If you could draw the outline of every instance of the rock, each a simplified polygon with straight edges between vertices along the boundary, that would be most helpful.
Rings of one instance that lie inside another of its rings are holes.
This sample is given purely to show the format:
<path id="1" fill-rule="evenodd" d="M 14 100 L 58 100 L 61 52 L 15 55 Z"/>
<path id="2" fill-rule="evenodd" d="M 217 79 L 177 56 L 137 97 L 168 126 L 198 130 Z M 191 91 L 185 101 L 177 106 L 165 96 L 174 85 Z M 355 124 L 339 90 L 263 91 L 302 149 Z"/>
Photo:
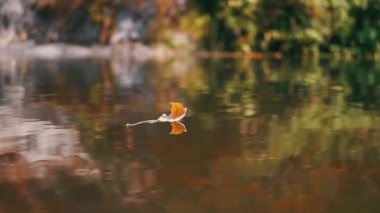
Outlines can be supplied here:
<path id="1" fill-rule="evenodd" d="M 54 43 L 38 45 L 31 41 L 25 42 L 12 42 L 4 46 L 0 46 L 0 56 L 10 56 L 20 58 L 53 60 L 62 59 L 75 59 L 98 58 L 110 58 L 127 59 L 131 58 L 137 61 L 145 61 L 153 58 L 156 59 L 163 59 L 172 57 L 179 54 L 173 52 L 171 49 L 161 45 L 157 45 L 156 47 L 150 47 L 138 42 L 130 44 L 119 44 L 111 46 L 92 46 L 92 47 L 59 43 Z"/>
<path id="2" fill-rule="evenodd" d="M 83 58 L 90 57 L 91 55 L 91 51 L 89 48 L 78 46 L 71 45 L 55 44 L 46 44 L 48 45 L 44 45 L 36 46 L 32 48 L 27 50 L 25 54 L 30 57 L 37 58 L 51 59 L 66 58 Z"/>

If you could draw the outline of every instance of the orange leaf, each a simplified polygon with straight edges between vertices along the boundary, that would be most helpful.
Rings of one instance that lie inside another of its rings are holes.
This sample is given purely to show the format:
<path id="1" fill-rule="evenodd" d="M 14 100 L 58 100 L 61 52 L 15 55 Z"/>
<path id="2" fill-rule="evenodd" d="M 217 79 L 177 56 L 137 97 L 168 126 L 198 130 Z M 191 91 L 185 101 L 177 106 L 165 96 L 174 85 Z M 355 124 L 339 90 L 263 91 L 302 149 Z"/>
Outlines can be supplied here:
<path id="1" fill-rule="evenodd" d="M 168 134 L 178 135 L 183 133 L 186 132 L 186 128 L 185 125 L 180 122 L 172 122 L 171 125 L 172 128 L 170 133 Z"/>
<path id="2" fill-rule="evenodd" d="M 170 102 L 171 108 L 171 112 L 169 116 L 172 119 L 180 119 L 184 117 L 186 112 L 186 109 L 181 103 L 177 102 Z"/>

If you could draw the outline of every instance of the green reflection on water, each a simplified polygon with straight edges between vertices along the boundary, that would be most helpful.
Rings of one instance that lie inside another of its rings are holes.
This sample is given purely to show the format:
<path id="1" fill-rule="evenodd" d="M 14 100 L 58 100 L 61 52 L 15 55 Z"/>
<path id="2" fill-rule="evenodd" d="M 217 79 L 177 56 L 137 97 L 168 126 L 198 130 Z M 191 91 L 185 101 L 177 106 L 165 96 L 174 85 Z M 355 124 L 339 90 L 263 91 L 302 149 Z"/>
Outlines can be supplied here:
<path id="1" fill-rule="evenodd" d="M 380 211 L 380 206 L 377 201 L 380 191 L 380 124 L 380 68 L 375 62 L 367 61 L 362 62 L 289 60 L 280 61 L 220 60 L 205 59 L 196 61 L 191 59 L 182 61 L 152 62 L 140 64 L 115 61 L 93 62 L 82 64 L 78 62 L 61 62 L 61 67 L 43 69 L 31 66 L 25 77 L 26 85 L 32 85 L 26 96 L 26 109 L 30 105 L 43 105 L 54 109 L 58 106 L 70 119 L 70 124 L 79 130 L 81 147 L 89 153 L 101 171 L 104 196 L 114 198 L 124 204 L 127 209 L 139 211 L 198 212 L 246 212 L 253 210 L 268 212 L 298 211 L 303 212 L 372 212 Z M 188 108 L 188 116 L 184 118 L 188 132 L 180 136 L 167 135 L 170 129 L 167 125 L 156 124 L 127 129 L 123 128 L 126 122 L 149 119 L 167 111 L 168 103 L 174 101 L 183 102 Z M 47 116 L 31 114 L 39 119 L 52 119 Z"/>
<path id="2" fill-rule="evenodd" d="M 157 127 L 147 127 L 132 133 L 134 137 L 133 144 L 145 143 L 145 145 L 133 150 L 129 153 L 144 158 L 146 150 L 160 162 L 163 168 L 159 174 L 160 180 L 157 184 L 165 189 L 164 200 L 158 202 L 173 212 L 187 210 L 197 212 L 206 210 L 215 211 L 247 211 L 251 209 L 260 209 L 264 211 L 333 211 L 372 211 L 380 208 L 376 201 L 380 189 L 377 177 L 380 173 L 379 160 L 379 87 L 379 70 L 373 62 L 341 62 L 337 63 L 321 62 L 225 60 L 221 61 L 205 60 L 200 63 L 192 62 L 169 62 L 152 64 L 147 80 L 153 100 L 148 107 L 154 113 L 167 106 L 168 102 L 174 100 L 184 101 L 190 109 L 190 115 L 187 119 L 189 134 L 180 140 L 163 136 L 167 131 L 154 131 Z M 193 205 L 201 200 L 199 207 Z M 149 110 L 141 115 L 150 114 Z M 145 88 L 141 88 L 143 95 Z"/>

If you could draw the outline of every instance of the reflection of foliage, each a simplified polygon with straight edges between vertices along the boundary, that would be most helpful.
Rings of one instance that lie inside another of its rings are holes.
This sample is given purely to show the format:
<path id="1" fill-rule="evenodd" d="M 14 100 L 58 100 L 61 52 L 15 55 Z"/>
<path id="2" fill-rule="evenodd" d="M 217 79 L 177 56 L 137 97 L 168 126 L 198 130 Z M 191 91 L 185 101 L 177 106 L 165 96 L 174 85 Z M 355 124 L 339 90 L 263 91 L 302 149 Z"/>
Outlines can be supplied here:
<path id="1" fill-rule="evenodd" d="M 186 91 L 186 96 L 191 99 L 194 99 L 201 94 L 205 93 L 209 93 L 209 87 L 207 84 L 207 73 L 205 73 L 201 66 L 199 66 L 194 60 L 189 59 L 187 60 L 178 60 L 160 63 L 155 63 L 156 69 L 154 76 L 151 81 L 156 88 L 158 99 L 157 105 L 160 105 L 160 108 L 166 109 L 168 103 L 174 100 L 179 100 L 178 95 L 182 94 L 182 91 Z"/>
<path id="2" fill-rule="evenodd" d="M 380 135 L 376 133 L 379 129 L 379 118 L 372 112 L 368 112 L 361 109 L 346 106 L 343 99 L 345 92 L 337 91 L 330 95 L 333 100 L 327 105 L 320 102 L 313 102 L 300 106 L 281 117 L 256 116 L 241 123 L 240 127 L 243 134 L 242 149 L 244 160 L 241 171 L 247 179 L 254 179 L 261 178 L 271 183 L 275 183 L 276 187 L 282 186 L 295 193 L 287 194 L 279 190 L 279 199 L 292 203 L 301 192 L 294 191 L 300 186 L 304 187 L 311 186 L 310 190 L 304 194 L 306 200 L 312 201 L 314 196 L 332 196 L 327 199 L 350 199 L 341 188 L 353 188 L 357 189 L 355 196 L 362 197 L 373 201 L 375 195 L 368 192 L 368 188 L 362 185 L 371 185 L 376 178 L 379 173 L 378 165 L 380 153 L 379 147 Z M 356 179 L 349 182 L 340 182 L 339 180 L 350 177 Z M 353 200 L 356 204 L 364 202 L 360 199 Z M 335 192 L 331 194 L 326 191 L 326 187 Z M 290 184 L 292 180 L 297 180 L 298 184 Z M 346 207 L 339 204 L 340 209 Z M 325 179 L 326 174 L 331 178 Z M 316 208 L 323 208 L 322 204 Z M 309 97 L 314 100 L 317 97 Z M 380 190 L 376 187 L 372 190 Z M 339 184 L 334 184 L 337 180 Z"/>
<path id="3" fill-rule="evenodd" d="M 370 138 L 371 131 L 375 130 L 373 128 L 379 125 L 378 119 L 374 119 L 370 113 L 366 113 L 356 109 L 351 109 L 343 110 L 339 102 L 327 107 L 310 106 L 306 105 L 301 111 L 290 118 L 289 123 L 280 122 L 276 120 L 268 122 L 267 143 L 266 158 L 271 159 L 283 159 L 291 156 L 295 156 L 299 155 L 312 145 L 314 149 L 314 156 L 309 156 L 316 161 L 325 161 L 330 162 L 336 160 L 357 160 L 361 161 L 366 158 L 366 150 L 378 146 L 378 139 Z"/>
<path id="4" fill-rule="evenodd" d="M 187 135 L 182 143 L 168 143 L 165 137 L 140 138 L 135 145 L 140 148 L 143 157 L 155 152 L 160 157 L 160 183 L 171 192 L 186 186 L 200 205 L 194 205 L 194 199 L 168 199 L 164 205 L 171 208 L 180 202 L 180 208 L 189 207 L 194 213 L 209 207 L 214 210 L 234 212 L 238 210 L 259 209 L 266 211 L 294 210 L 302 212 L 331 210 L 335 212 L 378 210 L 379 174 L 380 146 L 379 121 L 379 90 L 380 84 L 379 69 L 374 62 L 276 61 L 225 60 L 211 61 L 203 60 L 199 65 L 193 61 L 176 61 L 151 63 L 155 66 L 142 74 L 147 76 L 147 82 L 128 90 L 134 100 L 121 107 L 137 114 L 147 105 L 136 103 L 143 96 L 148 96 L 149 104 L 165 111 L 169 101 L 183 101 L 189 108 L 189 127 L 195 132 Z M 156 181 L 154 173 L 137 160 L 130 160 L 131 152 L 113 152 L 111 143 L 118 142 L 122 147 L 125 138 L 121 134 L 125 120 L 118 120 L 119 115 L 115 99 L 119 98 L 112 89 L 117 82 L 105 65 L 103 72 L 95 72 L 99 76 L 92 81 L 82 81 L 80 93 L 83 97 L 79 103 L 71 101 L 76 126 L 82 131 L 82 146 L 101 162 L 105 159 L 104 155 L 112 159 L 110 172 L 104 171 L 105 175 L 118 181 L 114 188 L 125 189 L 126 193 L 147 190 L 153 183 L 144 188 L 142 182 Z M 52 86 L 46 89 L 59 95 L 53 97 L 67 97 L 67 87 L 74 88 L 78 87 L 75 83 L 67 84 L 64 71 L 55 77 L 62 82 L 57 90 Z M 135 128 L 140 137 L 150 131 Z M 132 148 L 133 139 L 131 131 L 127 137 Z"/>
<path id="5" fill-rule="evenodd" d="M 305 151 L 313 164 L 329 164 L 336 161 L 346 161 L 353 160 L 359 163 L 373 158 L 377 160 L 379 152 L 375 147 L 380 145 L 378 135 L 373 133 L 378 131 L 379 121 L 375 113 L 364 109 L 378 109 L 379 98 L 377 93 L 380 81 L 377 70 L 370 64 L 331 64 L 322 66 L 318 63 L 313 62 L 295 66 L 291 63 L 281 64 L 277 66 L 263 62 L 258 70 L 262 71 L 262 76 L 257 76 L 256 84 L 248 84 L 252 91 L 256 91 L 254 100 L 258 110 L 258 114 L 252 117 L 242 118 L 240 126 L 244 141 L 242 150 L 248 160 L 253 161 L 254 165 L 258 162 L 265 162 L 274 167 L 280 166 L 282 160 L 304 155 Z M 225 84 L 226 91 L 222 94 L 229 96 L 232 91 L 244 97 L 245 91 L 236 89 L 244 85 L 240 79 L 231 78 L 231 82 L 235 82 L 232 88 L 230 82 Z M 237 106 L 244 107 L 244 100 L 237 101 Z M 277 110 L 273 111 L 273 104 L 281 105 Z M 258 150 L 252 150 L 252 146 L 264 147 Z M 363 71 L 356 69 L 365 66 Z M 258 170 L 260 174 L 264 171 Z"/>
<path id="6" fill-rule="evenodd" d="M 249 60 L 244 60 L 237 64 L 236 68 L 240 72 L 236 72 L 232 79 L 227 82 L 220 96 L 221 96 L 223 100 L 223 104 L 227 107 L 227 112 L 241 113 L 246 116 L 252 116 L 255 112 L 255 104 L 253 98 L 253 89 L 255 85 L 255 77 L 254 73 L 251 69 L 251 64 Z"/>
<path id="7" fill-rule="evenodd" d="M 366 108 L 379 108 L 379 103 L 380 77 L 373 63 L 362 63 L 354 62 L 338 63 L 334 62 L 321 64 L 317 61 L 304 61 L 297 63 L 292 61 L 275 63 L 271 61 L 253 62 L 249 60 L 223 60 L 216 62 L 208 62 L 204 61 L 200 64 L 179 62 L 162 63 L 164 69 L 158 69 L 158 75 L 153 82 L 158 89 L 160 106 L 165 109 L 168 101 L 175 100 L 182 94 L 196 104 L 198 99 L 205 103 L 211 101 L 220 100 L 219 109 L 233 114 L 250 116 L 265 109 L 277 110 L 277 113 L 284 110 L 277 104 L 283 101 L 290 103 L 299 103 L 299 101 L 307 100 L 320 103 L 338 101 L 333 98 L 339 94 L 341 103 L 345 105 L 347 100 L 352 105 L 362 106 Z M 177 93 L 172 95 L 173 88 L 177 89 Z M 264 104 L 271 106 L 260 106 Z"/>

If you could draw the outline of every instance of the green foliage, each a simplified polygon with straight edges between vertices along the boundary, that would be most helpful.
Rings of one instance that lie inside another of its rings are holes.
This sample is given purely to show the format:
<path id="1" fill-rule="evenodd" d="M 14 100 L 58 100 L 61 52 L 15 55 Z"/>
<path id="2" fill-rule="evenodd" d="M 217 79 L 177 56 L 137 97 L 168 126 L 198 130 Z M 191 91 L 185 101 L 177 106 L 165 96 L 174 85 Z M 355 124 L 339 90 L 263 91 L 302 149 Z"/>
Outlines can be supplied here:
<path id="1" fill-rule="evenodd" d="M 252 49 L 250 44 L 256 32 L 256 27 L 253 22 L 255 5 L 252 0 L 221 1 L 206 1 L 197 0 L 189 11 L 199 11 L 204 16 L 208 16 L 208 22 L 209 28 L 203 39 L 203 44 L 207 49 L 218 50 L 236 50 L 249 51 Z M 186 13 L 184 17 L 188 16 Z M 191 31 L 193 29 L 187 29 Z"/>
<path id="2" fill-rule="evenodd" d="M 380 5 L 377 0 L 344 0 L 340 1 L 326 0 L 315 1 L 299 0 L 242 0 L 204 1 L 196 0 L 191 6 L 188 13 L 183 14 L 180 19 L 186 18 L 190 14 L 198 13 L 208 21 L 207 26 L 209 26 L 206 33 L 202 34 L 202 44 L 207 50 L 254 51 L 279 51 L 289 53 L 309 54 L 316 55 L 320 52 L 330 52 L 336 55 L 374 54 L 379 53 L 380 39 Z M 194 31 L 190 25 L 185 31 Z"/>
<path id="3" fill-rule="evenodd" d="M 349 2 L 353 5 L 349 11 L 350 15 L 353 19 L 353 23 L 347 38 L 347 45 L 357 47 L 359 51 L 366 53 L 367 52 L 372 53 L 379 52 L 380 38 L 380 3 L 376 0 L 353 0 Z"/>
<path id="4" fill-rule="evenodd" d="M 176 6 L 176 0 L 171 1 L 157 1 L 155 5 L 156 9 L 156 17 L 150 21 L 148 32 L 148 38 L 157 43 L 162 43 L 172 48 L 184 49 L 194 49 L 195 44 L 208 50 L 219 51 L 241 51 L 245 52 L 258 51 L 277 51 L 286 53 L 318 56 L 320 52 L 325 53 L 330 53 L 338 57 L 351 57 L 356 55 L 380 57 L 380 5 L 379 0 L 230 0 L 189 0 L 187 6 Z M 127 6 L 118 1 L 108 0 L 76 0 L 68 5 L 65 0 L 50 1 L 40 0 L 36 2 L 41 16 L 53 20 L 54 25 L 62 31 L 68 32 L 75 31 L 78 21 L 79 14 L 84 15 L 101 28 L 99 41 L 105 43 L 114 29 L 115 12 Z M 139 7 L 132 0 L 128 7 Z M 143 0 L 138 2 L 147 2 Z"/>

